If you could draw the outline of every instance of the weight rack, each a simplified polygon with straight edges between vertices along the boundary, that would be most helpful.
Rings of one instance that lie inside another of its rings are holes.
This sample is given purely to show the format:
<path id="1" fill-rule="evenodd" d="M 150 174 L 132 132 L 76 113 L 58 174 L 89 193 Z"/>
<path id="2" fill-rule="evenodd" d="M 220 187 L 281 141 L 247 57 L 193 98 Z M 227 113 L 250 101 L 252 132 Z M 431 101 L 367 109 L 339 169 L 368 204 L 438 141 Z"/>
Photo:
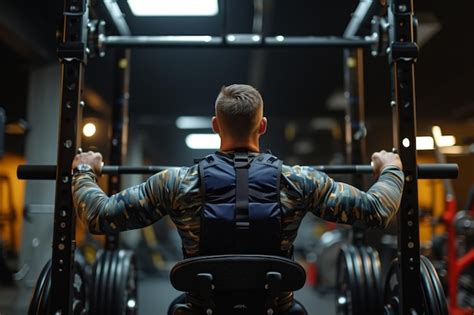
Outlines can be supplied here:
<path id="1" fill-rule="evenodd" d="M 60 41 L 58 45 L 58 56 L 61 63 L 61 107 L 56 175 L 56 187 L 52 265 L 52 287 L 51 314 L 71 314 L 72 267 L 75 247 L 75 215 L 72 206 L 70 165 L 81 142 L 77 130 L 81 122 L 83 101 L 81 102 L 83 85 L 84 69 L 87 62 L 87 52 L 93 48 L 99 50 L 109 47 L 129 48 L 134 47 L 188 47 L 203 48 L 208 47 L 245 48 L 313 48 L 317 47 L 364 48 L 377 44 L 377 38 L 373 37 L 362 38 L 353 36 L 348 37 L 284 36 L 262 36 L 258 34 L 225 34 L 225 13 L 222 14 L 223 24 L 222 36 L 106 36 L 98 33 L 96 47 L 88 47 L 88 17 L 87 0 L 64 0 L 63 18 L 60 27 Z M 392 123 L 394 135 L 393 142 L 403 162 L 406 182 L 398 220 L 398 253 L 400 265 L 400 306 L 402 314 L 422 313 L 422 305 L 419 296 L 420 271 L 417 180 L 418 174 L 416 148 L 416 115 L 414 65 L 418 52 L 417 46 L 414 41 L 413 4 L 412 0 L 391 0 L 388 4 L 388 19 L 390 23 L 388 57 L 391 69 L 392 83 Z M 359 9 L 363 14 L 355 14 L 348 27 L 355 34 L 368 13 L 373 1 L 360 0 Z M 225 0 L 220 0 L 221 8 L 225 8 Z M 107 9 L 110 1 L 104 0 Z M 121 24 L 126 24 L 122 17 Z"/>

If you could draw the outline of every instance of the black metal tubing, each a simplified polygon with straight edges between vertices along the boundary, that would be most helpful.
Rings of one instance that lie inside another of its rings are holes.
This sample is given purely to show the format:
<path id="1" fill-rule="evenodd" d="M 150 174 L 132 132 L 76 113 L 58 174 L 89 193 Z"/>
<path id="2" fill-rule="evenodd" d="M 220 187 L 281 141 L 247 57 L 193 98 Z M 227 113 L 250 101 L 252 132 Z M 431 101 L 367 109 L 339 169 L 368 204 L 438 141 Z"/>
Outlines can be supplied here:
<path id="1" fill-rule="evenodd" d="M 414 66 L 416 55 L 413 54 L 414 41 L 413 22 L 413 5 L 412 0 L 392 0 L 389 2 L 388 19 L 390 24 L 389 39 L 390 45 L 389 56 L 392 78 L 392 94 L 394 145 L 398 152 L 404 165 L 405 181 L 404 190 L 398 217 L 398 259 L 400 266 L 399 280 L 400 286 L 400 309 L 395 312 L 398 314 L 423 314 L 422 300 L 419 295 L 421 278 L 420 273 L 419 211 L 417 179 L 422 177 L 417 168 L 416 133 L 415 71 Z"/>
<path id="2" fill-rule="evenodd" d="M 345 121 L 346 162 L 350 164 L 361 164 L 365 162 L 366 156 L 366 136 L 367 134 L 365 124 L 365 89 L 364 66 L 364 49 L 360 48 L 351 48 L 349 49 L 344 49 L 344 57 L 343 61 L 345 94 L 347 99 Z M 358 222 L 352 226 L 352 243 L 357 246 L 361 246 L 365 245 L 366 236 L 365 225 Z M 365 190 L 365 178 L 360 174 L 353 174 L 351 180 L 352 185 L 360 189 Z"/>
<path id="3" fill-rule="evenodd" d="M 120 35 L 127 36 L 131 35 L 131 32 L 129 27 L 124 17 L 124 15 L 119 6 L 116 0 L 104 0 L 103 2 L 105 7 L 109 14 L 117 30 Z"/>
<path id="4" fill-rule="evenodd" d="M 114 59 L 114 99 L 112 107 L 112 132 L 110 156 L 109 160 L 111 164 L 118 165 L 122 165 L 125 158 L 128 139 L 128 114 L 129 92 L 130 66 L 131 53 L 130 49 L 116 49 Z M 108 177 L 108 191 L 110 195 L 118 193 L 121 189 L 121 178 L 119 174 L 114 174 Z M 119 247 L 119 233 L 106 234 L 105 248 L 109 250 L 117 250 Z"/>
<path id="5" fill-rule="evenodd" d="M 197 35 L 187 36 L 180 35 L 176 36 L 106 36 L 100 42 L 107 47 L 148 48 L 158 47 L 175 48 L 180 48 L 185 47 L 190 48 L 284 48 L 306 48 L 337 47 L 341 48 L 360 47 L 366 47 L 375 43 L 374 39 L 357 37 L 351 38 L 347 38 L 332 36 L 269 36 L 263 37 L 259 34 L 228 34 L 226 37 L 218 36 Z"/>
<path id="6" fill-rule="evenodd" d="M 362 164 L 366 158 L 366 140 L 365 113 L 364 56 L 364 50 L 360 48 L 354 49 L 344 49 L 344 80 L 345 90 L 347 97 L 346 117 L 345 124 L 346 162 L 350 164 Z M 353 176 L 353 185 L 361 189 L 364 188 L 362 176 Z"/>
<path id="7" fill-rule="evenodd" d="M 358 5 L 356 9 L 353 13 L 351 19 L 348 24 L 344 32 L 343 37 L 351 37 L 356 36 L 360 29 L 362 24 L 368 19 L 370 11 L 374 4 L 374 0 L 360 0 Z"/>
<path id="8" fill-rule="evenodd" d="M 417 167 L 420 178 L 425 179 L 456 178 L 458 175 L 458 164 L 446 163 L 448 164 L 421 164 Z M 55 179 L 56 166 L 52 165 L 20 165 L 17 170 L 17 178 L 24 180 L 44 180 Z M 177 166 L 127 166 L 107 165 L 102 168 L 102 174 L 106 175 L 125 174 L 154 174 L 169 168 L 179 167 Z M 314 165 L 312 167 L 320 171 L 330 174 L 372 174 L 373 170 L 372 165 Z"/>
<path id="9" fill-rule="evenodd" d="M 61 63 L 61 93 L 59 134 L 58 138 L 57 167 L 53 175 L 56 180 L 52 256 L 51 285 L 51 299 L 48 314 L 72 314 L 72 298 L 73 270 L 75 243 L 75 212 L 73 208 L 71 188 L 71 164 L 76 152 L 76 148 L 81 143 L 76 129 L 81 123 L 82 108 L 81 101 L 84 72 L 84 66 L 86 62 L 87 24 L 88 19 L 87 0 L 64 0 L 62 30 L 62 38 L 58 46 L 58 56 Z"/>

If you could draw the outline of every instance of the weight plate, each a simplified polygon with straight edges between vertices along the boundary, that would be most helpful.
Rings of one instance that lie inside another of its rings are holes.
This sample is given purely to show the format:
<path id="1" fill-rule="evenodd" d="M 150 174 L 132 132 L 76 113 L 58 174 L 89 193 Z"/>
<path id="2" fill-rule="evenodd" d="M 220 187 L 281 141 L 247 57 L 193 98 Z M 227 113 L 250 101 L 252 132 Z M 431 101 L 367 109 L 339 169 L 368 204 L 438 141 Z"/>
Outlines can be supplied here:
<path id="1" fill-rule="evenodd" d="M 117 267 L 120 262 L 119 259 L 119 251 L 116 250 L 111 252 L 110 256 L 109 265 L 109 270 L 108 277 L 106 283 L 106 296 L 105 305 L 106 303 L 104 315 L 120 315 L 120 313 L 114 313 L 113 311 L 114 305 L 118 304 L 121 302 L 119 297 L 115 293 L 115 283 L 122 275 L 117 272 Z"/>
<path id="2" fill-rule="evenodd" d="M 448 315 L 448 308 L 445 294 L 443 289 L 442 284 L 434 267 L 430 260 L 424 256 L 420 256 L 420 264 L 424 265 L 426 269 L 426 275 L 431 281 L 434 290 L 434 294 L 439 312 L 440 315 Z M 423 273 L 422 276 L 423 278 Z"/>
<path id="3" fill-rule="evenodd" d="M 52 269 L 51 260 L 46 264 L 43 268 L 38 279 L 30 306 L 29 305 L 28 315 L 39 314 L 47 314 L 51 297 L 51 277 Z M 87 314 L 88 304 L 85 275 L 82 267 L 78 262 L 74 262 L 73 284 L 72 282 L 73 295 L 72 298 L 73 314 L 78 315 Z"/>
<path id="4" fill-rule="evenodd" d="M 90 315 L 103 315 L 104 309 L 104 301 L 101 295 L 106 288 L 104 287 L 103 282 L 105 280 L 106 274 L 104 273 L 105 267 L 107 264 L 108 258 L 110 255 L 109 251 L 99 251 L 99 255 L 94 265 L 93 276 L 93 284 L 91 294 L 91 300 Z"/>
<path id="5" fill-rule="evenodd" d="M 368 247 L 363 246 L 358 249 L 361 255 L 363 268 L 365 277 L 365 299 L 366 311 L 368 315 L 374 314 L 375 315 L 382 314 L 378 306 L 379 295 L 374 274 L 372 259 L 368 252 Z"/>
<path id="6" fill-rule="evenodd" d="M 420 260 L 421 285 L 425 310 L 427 311 L 427 314 L 431 314 L 436 315 L 440 314 L 440 311 L 438 302 L 435 289 L 432 282 L 429 272 L 426 267 L 422 260 Z"/>
<path id="7" fill-rule="evenodd" d="M 124 314 L 131 315 L 137 313 L 137 282 L 136 261 L 133 252 L 129 251 L 121 250 L 119 254 L 120 261 L 119 268 L 121 276 L 117 280 L 115 290 L 120 303 L 117 303 L 117 307 L 116 314 Z"/>
<path id="8" fill-rule="evenodd" d="M 96 261 L 94 271 L 94 287 L 93 298 L 94 305 L 91 305 L 91 310 L 90 314 L 95 315 L 115 315 L 136 314 L 137 308 L 136 262 L 133 252 L 124 250 L 114 250 L 116 251 L 104 250 Z"/>
<path id="9" fill-rule="evenodd" d="M 107 313 L 107 309 L 110 307 L 107 303 L 108 284 L 108 280 L 110 275 L 111 263 L 113 252 L 111 251 L 106 250 L 105 252 L 105 256 L 103 264 L 102 273 L 100 281 L 100 291 L 98 292 L 99 298 L 99 303 L 100 315 L 104 315 Z"/>
<path id="10" fill-rule="evenodd" d="M 370 247 L 365 247 L 365 249 L 370 258 L 371 262 L 372 270 L 372 275 L 374 282 L 374 291 L 376 292 L 374 302 L 373 300 L 375 314 L 383 314 L 383 295 L 382 274 L 382 270 L 381 263 L 378 251 Z"/>
<path id="11" fill-rule="evenodd" d="M 47 314 L 49 306 L 50 297 L 51 285 L 51 272 L 52 270 L 51 265 L 47 270 L 47 272 L 45 276 L 46 277 L 46 281 L 43 289 L 41 293 L 40 299 L 38 307 L 38 314 Z"/>
<path id="12" fill-rule="evenodd" d="M 134 315 L 138 313 L 138 304 L 137 285 L 138 281 L 137 280 L 137 271 L 136 258 L 133 252 L 127 252 L 130 258 L 124 261 L 128 262 L 124 266 L 129 272 L 128 277 L 126 283 L 126 293 L 127 291 L 126 300 L 126 315 Z"/>
<path id="13" fill-rule="evenodd" d="M 42 269 L 36 283 L 34 292 L 29 305 L 28 311 L 28 315 L 40 314 L 39 313 L 39 307 L 43 293 L 47 284 L 50 280 L 49 274 L 51 267 L 51 260 L 49 260 Z"/>
<path id="14" fill-rule="evenodd" d="M 399 293 L 399 283 L 398 279 L 399 267 L 398 260 L 396 259 L 392 261 L 390 266 L 385 280 L 384 291 L 384 315 L 395 315 L 400 314 L 399 310 L 399 306 L 400 306 L 398 297 Z"/>
<path id="15" fill-rule="evenodd" d="M 116 298 L 116 302 L 114 303 L 113 312 L 115 314 L 124 314 L 124 305 L 126 305 L 126 295 L 125 290 L 122 289 L 122 283 L 126 281 L 122 278 L 126 277 L 127 270 L 125 270 L 124 265 L 124 250 L 120 250 L 116 252 L 117 261 L 116 276 L 115 281 L 113 285 L 113 293 Z"/>
<path id="16" fill-rule="evenodd" d="M 81 263 L 75 261 L 74 267 L 73 290 L 73 302 L 72 300 L 73 308 L 73 314 L 78 315 L 87 314 L 89 305 L 88 301 L 87 282 L 84 270 Z"/>
<path id="17" fill-rule="evenodd" d="M 446 301 L 441 283 L 431 262 L 426 257 L 422 256 L 420 258 L 420 267 L 421 283 L 420 285 L 423 297 L 423 314 L 436 315 L 446 315 L 448 314 Z M 389 315 L 393 314 L 395 315 L 400 314 L 399 305 L 399 287 L 398 276 L 400 267 L 397 258 L 392 263 L 387 274 L 384 292 L 384 314 Z"/>
<path id="18" fill-rule="evenodd" d="M 354 269 L 354 265 L 353 260 L 348 248 L 348 245 L 343 245 L 339 253 L 337 262 L 336 285 L 336 302 L 337 314 L 343 315 L 348 314 L 353 314 L 354 308 L 353 302 L 357 299 L 354 289 L 355 278 Z"/>
<path id="19" fill-rule="evenodd" d="M 361 255 L 359 251 L 358 247 L 351 245 L 347 247 L 352 257 L 355 279 L 354 285 L 352 287 L 356 294 L 356 298 L 353 302 L 353 315 L 363 315 L 367 314 L 366 305 L 366 289 L 367 285 L 365 280 L 365 276 L 363 264 Z"/>

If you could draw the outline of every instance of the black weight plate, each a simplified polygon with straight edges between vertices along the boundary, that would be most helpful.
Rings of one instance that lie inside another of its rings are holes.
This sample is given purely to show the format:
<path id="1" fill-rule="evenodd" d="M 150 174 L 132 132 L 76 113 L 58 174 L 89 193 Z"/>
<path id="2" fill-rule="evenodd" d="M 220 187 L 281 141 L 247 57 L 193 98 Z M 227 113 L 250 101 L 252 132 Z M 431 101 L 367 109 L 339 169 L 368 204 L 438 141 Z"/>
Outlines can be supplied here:
<path id="1" fill-rule="evenodd" d="M 438 306 L 439 312 L 440 315 L 448 315 L 448 308 L 445 294 L 443 289 L 442 284 L 437 274 L 436 270 L 430 260 L 424 256 L 420 256 L 420 264 L 423 264 L 425 266 L 427 273 L 432 283 L 435 292 L 434 292 Z"/>
<path id="2" fill-rule="evenodd" d="M 112 289 L 115 298 L 115 302 L 113 306 L 113 310 L 114 314 L 118 314 L 120 315 L 124 313 L 126 300 L 126 293 L 124 289 L 122 289 L 122 284 L 126 281 L 124 278 L 128 277 L 127 272 L 124 267 L 125 262 L 124 261 L 124 250 L 120 250 L 116 252 L 117 260 L 117 264 L 115 281 Z"/>
<path id="3" fill-rule="evenodd" d="M 120 263 L 119 254 L 119 250 L 115 250 L 110 253 L 109 268 L 109 272 L 106 284 L 106 301 L 105 299 L 106 309 L 103 315 L 119 315 L 121 314 L 112 312 L 115 304 L 120 303 L 120 299 L 115 295 L 115 284 L 116 280 L 122 276 L 117 273 L 117 267 Z"/>
<path id="4" fill-rule="evenodd" d="M 399 298 L 398 300 L 399 292 L 399 285 L 398 278 L 399 268 L 399 264 L 397 259 L 392 261 L 392 262 L 387 273 L 385 281 L 384 290 L 384 315 L 395 315 L 400 314 L 399 309 Z"/>
<path id="5" fill-rule="evenodd" d="M 51 265 L 47 270 L 46 277 L 45 275 L 46 280 L 43 291 L 42 291 L 38 308 L 38 314 L 47 314 L 48 312 L 49 305 L 51 292 L 51 276 L 52 270 Z"/>
<path id="6" fill-rule="evenodd" d="M 372 258 L 368 253 L 369 247 L 360 247 L 359 250 L 362 260 L 365 277 L 365 285 L 366 299 L 364 302 L 366 305 L 366 310 L 368 315 L 376 315 L 381 314 L 381 308 L 378 303 L 379 299 L 380 299 L 378 290 L 376 283 Z"/>
<path id="7" fill-rule="evenodd" d="M 378 251 L 370 247 L 364 247 L 371 261 L 372 271 L 372 276 L 374 283 L 373 289 L 375 293 L 375 299 L 372 301 L 375 314 L 383 314 L 383 295 L 382 274 L 381 263 Z"/>
<path id="8" fill-rule="evenodd" d="M 119 299 L 117 304 L 116 314 L 124 314 L 131 315 L 137 313 L 137 289 L 136 266 L 135 257 L 133 252 L 129 251 L 121 250 L 119 255 L 120 259 L 119 269 L 118 269 L 121 275 L 117 282 L 115 287 L 116 295 Z M 129 302 L 131 303 L 129 306 Z"/>
<path id="9" fill-rule="evenodd" d="M 113 251 L 106 250 L 105 253 L 105 258 L 103 264 L 103 269 L 102 276 L 100 280 L 100 290 L 98 293 L 100 301 L 99 304 L 100 315 L 105 315 L 107 314 L 107 310 L 109 307 L 107 299 L 108 289 L 108 280 L 110 276 L 111 263 L 113 252 Z"/>
<path id="10" fill-rule="evenodd" d="M 429 273 L 424 263 L 420 259 L 421 285 L 424 303 L 424 308 L 427 314 L 434 315 L 439 315 L 440 313 L 436 292 Z"/>
<path id="11" fill-rule="evenodd" d="M 49 271 L 51 268 L 51 260 L 49 260 L 42 269 L 38 278 L 36 282 L 35 289 L 29 305 L 28 314 L 29 315 L 31 315 L 38 314 L 39 310 L 38 308 L 40 303 L 40 300 L 48 281 L 50 281 L 50 278 L 48 277 Z"/>
<path id="12" fill-rule="evenodd" d="M 108 263 L 108 260 L 110 255 L 110 251 L 103 250 L 100 254 L 96 261 L 94 270 L 93 289 L 91 301 L 92 301 L 91 306 L 91 315 L 103 315 L 104 309 L 104 303 L 103 294 L 105 289 L 104 282 L 107 276 L 105 269 Z"/>
<path id="13" fill-rule="evenodd" d="M 368 254 L 371 258 L 372 264 L 373 274 L 375 281 L 376 288 L 377 292 L 379 306 L 382 307 L 383 303 L 383 287 L 382 270 L 381 263 L 378 251 L 374 249 L 371 247 L 366 247 L 366 250 Z"/>
<path id="14" fill-rule="evenodd" d="M 366 306 L 366 289 L 365 276 L 362 259 L 359 249 L 356 246 L 350 245 L 348 247 L 352 258 L 354 269 L 355 281 L 353 287 L 354 292 L 355 290 L 356 298 L 353 302 L 353 315 L 363 315 L 367 314 Z"/>
<path id="15" fill-rule="evenodd" d="M 93 270 L 92 275 L 93 273 L 92 280 L 90 300 L 91 302 L 90 305 L 90 311 L 91 315 L 99 314 L 98 309 L 99 301 L 98 296 L 100 280 L 102 272 L 103 266 L 104 252 L 105 251 L 101 250 L 97 252 L 97 257 L 94 263 Z"/>
<path id="16" fill-rule="evenodd" d="M 74 266 L 73 291 L 73 302 L 72 300 L 73 308 L 73 314 L 78 315 L 87 314 L 88 308 L 88 300 L 87 283 L 84 270 L 81 264 L 76 260 Z"/>
<path id="17" fill-rule="evenodd" d="M 130 272 L 130 256 L 127 251 L 121 250 L 118 256 L 120 260 L 119 269 L 120 277 L 118 277 L 114 287 L 116 298 L 117 296 L 117 301 L 116 308 L 117 306 L 116 314 L 126 314 L 128 298 L 127 285 Z"/>
<path id="18" fill-rule="evenodd" d="M 337 314 L 343 315 L 348 314 L 353 314 L 353 302 L 356 298 L 355 293 L 353 287 L 355 280 L 354 267 L 353 261 L 351 256 L 347 245 L 343 245 L 340 250 L 338 257 L 337 263 L 336 286 L 336 296 Z"/>
<path id="19" fill-rule="evenodd" d="M 423 296 L 423 300 L 424 314 L 435 315 L 446 315 L 448 314 L 446 301 L 441 283 L 431 262 L 425 257 L 421 255 L 420 260 L 421 289 Z M 399 309 L 399 301 L 398 297 L 399 293 L 399 284 L 398 280 L 399 266 L 398 260 L 396 258 L 392 263 L 388 271 L 385 283 L 384 294 L 384 314 L 388 315 L 395 314 L 393 315 L 400 314 Z"/>
<path id="20" fill-rule="evenodd" d="M 127 280 L 125 285 L 127 294 L 126 295 L 126 315 L 134 315 L 138 313 L 138 304 L 137 285 L 138 281 L 137 280 L 137 271 L 136 258 L 133 252 L 128 252 L 128 257 L 124 262 L 124 268 L 128 270 L 128 275 Z M 132 300 L 133 304 L 129 304 Z"/>

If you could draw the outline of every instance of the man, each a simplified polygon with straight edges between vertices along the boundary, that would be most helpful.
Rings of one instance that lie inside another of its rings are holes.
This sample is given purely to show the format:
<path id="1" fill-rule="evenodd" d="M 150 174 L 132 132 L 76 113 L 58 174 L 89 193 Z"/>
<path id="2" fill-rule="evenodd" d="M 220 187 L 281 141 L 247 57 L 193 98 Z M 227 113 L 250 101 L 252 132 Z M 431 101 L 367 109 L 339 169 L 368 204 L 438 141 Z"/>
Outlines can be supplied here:
<path id="1" fill-rule="evenodd" d="M 301 221 L 308 211 L 323 219 L 348 225 L 358 220 L 365 221 L 368 226 L 385 227 L 397 211 L 401 198 L 404 181 L 401 162 L 398 155 L 381 151 L 372 155 L 374 174 L 379 180 L 365 193 L 347 184 L 336 182 L 325 174 L 309 167 L 283 165 L 280 160 L 272 155 L 260 153 L 259 140 L 267 129 L 267 120 L 263 115 L 263 101 L 259 92 L 250 86 L 236 84 L 222 88 L 215 103 L 215 115 L 212 119 L 212 128 L 221 138 L 220 151 L 204 159 L 199 163 L 190 167 L 170 168 L 151 177 L 144 183 L 127 189 L 108 198 L 97 185 L 95 181 L 101 170 L 102 156 L 98 153 L 87 152 L 77 155 L 73 162 L 73 197 L 79 216 L 92 233 L 101 234 L 145 227 L 168 215 L 176 225 L 182 240 L 183 252 L 186 257 L 214 254 L 243 253 L 268 254 L 291 257 L 293 244 Z M 279 300 L 279 304 L 292 303 L 292 295 Z"/>

